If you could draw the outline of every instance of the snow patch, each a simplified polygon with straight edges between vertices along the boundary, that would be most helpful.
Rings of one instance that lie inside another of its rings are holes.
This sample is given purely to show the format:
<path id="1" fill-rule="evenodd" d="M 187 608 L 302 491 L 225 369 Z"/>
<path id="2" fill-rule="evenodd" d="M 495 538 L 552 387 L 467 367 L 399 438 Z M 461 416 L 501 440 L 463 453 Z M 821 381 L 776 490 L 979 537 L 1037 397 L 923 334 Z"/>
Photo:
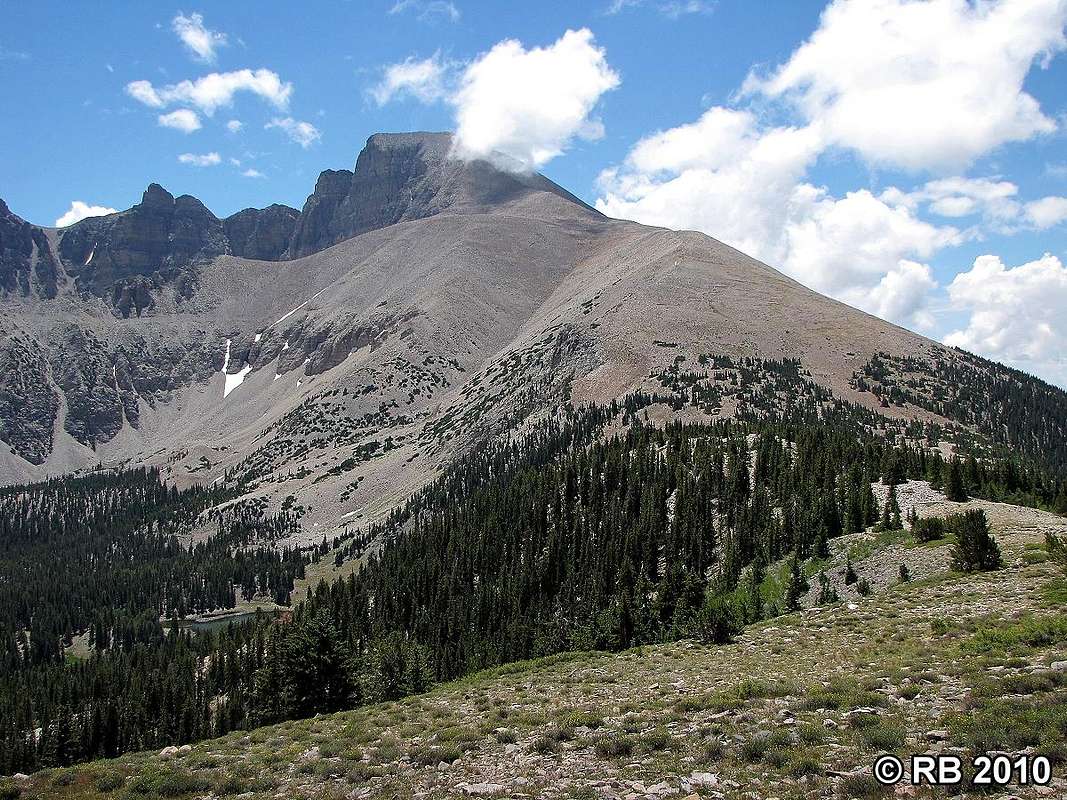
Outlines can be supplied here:
<path id="1" fill-rule="evenodd" d="M 224 399 L 234 390 L 241 385 L 252 369 L 251 365 L 247 363 L 236 373 L 230 375 L 227 371 L 230 359 L 231 344 L 231 340 L 227 338 L 222 370 L 225 380 L 223 397 Z"/>
<path id="2" fill-rule="evenodd" d="M 290 347 L 290 345 L 288 341 L 286 341 L 283 346 L 282 351 L 287 351 Z"/>
<path id="3" fill-rule="evenodd" d="M 236 373 L 232 374 L 226 374 L 225 379 L 224 393 L 223 398 L 227 397 L 230 393 L 243 383 L 246 376 L 252 371 L 252 366 L 246 363 L 244 367 Z"/>
<path id="4" fill-rule="evenodd" d="M 95 254 L 95 242 L 90 253 L 83 265 L 89 265 L 92 261 Z"/>
<path id="5" fill-rule="evenodd" d="M 290 317 L 324 292 L 326 287 L 325 287 L 308 299 L 274 322 L 269 328 L 279 324 Z"/>
<path id="6" fill-rule="evenodd" d="M 257 343 L 261 340 L 262 336 L 262 333 L 257 333 L 254 338 L 254 342 Z"/>

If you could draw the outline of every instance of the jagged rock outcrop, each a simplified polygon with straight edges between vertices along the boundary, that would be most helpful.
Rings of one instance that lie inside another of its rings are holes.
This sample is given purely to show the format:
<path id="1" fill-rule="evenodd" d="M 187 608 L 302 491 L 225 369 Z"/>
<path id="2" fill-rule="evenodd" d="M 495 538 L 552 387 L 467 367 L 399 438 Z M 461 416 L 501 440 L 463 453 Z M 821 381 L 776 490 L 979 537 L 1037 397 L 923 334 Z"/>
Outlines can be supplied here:
<path id="1" fill-rule="evenodd" d="M 357 159 L 354 170 L 328 170 L 321 173 L 314 191 L 307 199 L 293 234 L 288 255 L 295 258 L 317 252 L 346 239 L 401 222 L 426 218 L 447 211 L 476 213 L 516 198 L 525 191 L 547 191 L 592 210 L 578 199 L 541 175 L 515 173 L 501 170 L 485 161 L 468 162 L 451 157 L 452 135 L 447 133 L 405 133 L 401 134 L 376 134 L 370 137 Z"/>
<path id="2" fill-rule="evenodd" d="M 261 260 L 280 260 L 286 255 L 300 212 L 296 209 L 281 204 L 274 204 L 262 209 L 248 208 L 223 219 L 223 228 L 228 241 L 231 254 L 246 258 Z"/>
<path id="3" fill-rule="evenodd" d="M 34 465 L 42 464 L 52 450 L 54 428 L 58 411 L 59 397 L 49 382 L 47 361 L 38 344 L 28 335 L 13 332 L 8 336 L 0 329 L 0 423 L 0 439 L 7 443 L 14 453 Z"/>
<path id="4" fill-rule="evenodd" d="M 344 238 L 344 232 L 337 218 L 339 209 L 347 196 L 351 186 L 353 174 L 350 170 L 325 170 L 320 174 L 312 194 L 307 198 L 293 232 L 287 254 L 293 258 L 312 253 L 325 248 Z"/>
<path id="5" fill-rule="evenodd" d="M 45 298 L 55 298 L 61 274 L 59 265 L 48 242 L 47 234 L 41 229 L 27 222 L 11 212 L 5 202 L 0 199 L 0 291 L 27 296 L 35 292 Z"/>
<path id="6" fill-rule="evenodd" d="M 141 202 L 125 212 L 85 219 L 63 230 L 60 235 L 58 250 L 68 273 L 74 277 L 79 288 L 110 299 L 124 316 L 139 315 L 147 309 L 142 304 L 146 299 L 151 305 L 151 290 L 176 280 L 184 270 L 199 260 L 209 260 L 229 251 L 221 221 L 198 200 L 188 195 L 175 197 L 157 184 L 151 184 L 144 193 Z"/>

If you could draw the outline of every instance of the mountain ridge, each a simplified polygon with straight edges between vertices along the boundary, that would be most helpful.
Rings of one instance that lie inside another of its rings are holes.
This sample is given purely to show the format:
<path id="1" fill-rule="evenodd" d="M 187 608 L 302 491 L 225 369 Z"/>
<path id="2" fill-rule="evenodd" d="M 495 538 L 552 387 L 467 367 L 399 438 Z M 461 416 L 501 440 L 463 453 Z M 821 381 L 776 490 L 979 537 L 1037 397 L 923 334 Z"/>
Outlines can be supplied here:
<path id="1" fill-rule="evenodd" d="M 35 229 L 9 212 L 0 219 L 0 274 L 7 286 L 0 312 L 0 481 L 11 483 L 99 465 L 157 464 L 175 484 L 224 482 L 240 485 L 251 500 L 303 506 L 311 535 L 369 521 L 384 514 L 474 445 L 572 405 L 611 403 L 637 391 L 662 397 L 648 411 L 657 420 L 711 419 L 760 413 L 760 405 L 816 415 L 853 404 L 884 430 L 956 437 L 982 423 L 965 405 L 989 386 L 1029 385 L 1027 380 L 823 296 L 713 238 L 606 218 L 542 176 L 513 176 L 486 162 L 460 163 L 445 158 L 445 134 L 371 136 L 353 171 L 326 171 L 329 190 L 311 194 L 286 243 L 337 242 L 292 260 L 251 259 L 232 252 L 235 240 L 245 252 L 278 253 L 295 210 L 277 206 L 220 220 L 195 199 L 150 187 L 137 211 L 86 220 L 60 232 Z M 1067 402 L 1050 388 L 1037 392 L 1029 410 Z M 962 399 L 947 376 L 975 376 L 976 390 Z M 127 240 L 129 249 L 112 256 L 92 245 Z M 56 290 L 49 296 L 50 254 L 56 253 Z M 879 353 L 900 359 L 872 374 Z M 281 221 L 261 221 L 270 209 Z"/>

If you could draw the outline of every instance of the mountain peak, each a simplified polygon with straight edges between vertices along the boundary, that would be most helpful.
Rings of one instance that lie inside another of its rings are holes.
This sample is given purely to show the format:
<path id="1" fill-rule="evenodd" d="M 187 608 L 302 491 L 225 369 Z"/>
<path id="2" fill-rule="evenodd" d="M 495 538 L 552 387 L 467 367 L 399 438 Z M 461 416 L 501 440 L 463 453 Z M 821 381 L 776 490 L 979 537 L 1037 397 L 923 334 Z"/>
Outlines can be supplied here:
<path id="1" fill-rule="evenodd" d="M 314 192 L 307 198 L 290 245 L 289 256 L 295 258 L 321 250 L 345 239 L 402 222 L 425 218 L 441 213 L 485 213 L 533 194 L 544 193 L 555 195 L 581 207 L 583 213 L 597 212 L 542 175 L 508 172 L 487 161 L 468 161 L 452 157 L 453 135 L 446 132 L 413 132 L 409 133 L 378 133 L 370 136 L 358 156 L 353 170 L 326 170 L 320 173 Z"/>
<path id="2" fill-rule="evenodd" d="M 146 190 L 144 191 L 140 205 L 147 207 L 159 207 L 172 206 L 175 199 L 173 195 L 160 185 L 156 183 L 150 183 Z"/>

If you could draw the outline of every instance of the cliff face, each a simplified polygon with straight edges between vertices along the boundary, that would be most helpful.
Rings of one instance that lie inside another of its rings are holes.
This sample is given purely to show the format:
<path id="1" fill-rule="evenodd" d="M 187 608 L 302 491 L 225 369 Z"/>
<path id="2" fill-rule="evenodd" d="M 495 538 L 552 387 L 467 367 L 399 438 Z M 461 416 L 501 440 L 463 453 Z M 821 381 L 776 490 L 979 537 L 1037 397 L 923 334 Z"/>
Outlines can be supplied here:
<path id="1" fill-rule="evenodd" d="M 35 293 L 46 298 L 55 298 L 61 276 L 60 267 L 52 251 L 46 233 L 12 213 L 4 202 L 0 199 L 0 292 L 27 296 Z"/>
<path id="2" fill-rule="evenodd" d="M 446 133 L 409 133 L 405 134 L 377 134 L 370 137 L 357 159 L 354 170 L 328 170 L 321 173 L 313 193 L 307 198 L 290 243 L 288 257 L 297 258 L 322 250 L 346 239 L 402 222 L 423 219 L 443 212 L 470 213 L 483 212 L 530 192 L 550 192 L 595 212 L 543 176 L 516 174 L 503 171 L 486 162 L 466 162 L 450 158 L 452 136 Z"/>
<path id="3" fill-rule="evenodd" d="M 263 209 L 247 208 L 223 220 L 223 228 L 232 254 L 241 257 L 260 260 L 278 260 L 284 257 L 288 249 L 300 212 L 290 207 L 278 204 L 274 204 Z"/>
<path id="4" fill-rule="evenodd" d="M 288 249 L 288 255 L 293 258 L 312 253 L 330 246 L 345 237 L 336 217 L 339 209 L 349 192 L 353 175 L 350 170 L 325 170 L 320 174 L 313 192 L 307 199 L 295 225 Z"/>
<path id="5" fill-rule="evenodd" d="M 181 283 L 186 271 L 195 261 L 211 259 L 227 252 L 228 248 L 221 222 L 197 199 L 187 195 L 176 198 L 157 184 L 151 184 L 144 193 L 141 202 L 127 211 L 102 217 L 88 218 L 62 230 L 57 248 L 68 272 L 75 280 L 78 288 L 109 300 L 123 316 L 140 315 L 153 306 L 153 291 L 168 283 Z"/>

